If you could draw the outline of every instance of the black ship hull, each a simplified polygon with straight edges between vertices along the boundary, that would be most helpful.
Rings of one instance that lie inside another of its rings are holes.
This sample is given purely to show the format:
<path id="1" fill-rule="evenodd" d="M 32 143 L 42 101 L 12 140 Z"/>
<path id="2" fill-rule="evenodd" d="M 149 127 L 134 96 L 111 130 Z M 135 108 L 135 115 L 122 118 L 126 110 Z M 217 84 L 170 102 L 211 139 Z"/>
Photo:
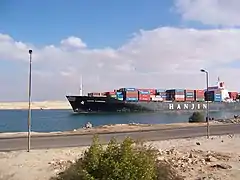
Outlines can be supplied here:
<path id="1" fill-rule="evenodd" d="M 79 96 L 66 96 L 74 112 L 79 113 L 89 113 L 112 112 L 112 113 L 119 112 L 155 112 L 159 111 L 166 112 L 172 112 L 183 111 L 187 112 L 202 111 L 206 111 L 207 107 L 207 102 L 151 102 L 130 102 L 118 100 L 114 98 L 108 97 L 99 97 Z M 240 102 L 209 102 L 209 111 L 227 111 L 240 110 Z"/>

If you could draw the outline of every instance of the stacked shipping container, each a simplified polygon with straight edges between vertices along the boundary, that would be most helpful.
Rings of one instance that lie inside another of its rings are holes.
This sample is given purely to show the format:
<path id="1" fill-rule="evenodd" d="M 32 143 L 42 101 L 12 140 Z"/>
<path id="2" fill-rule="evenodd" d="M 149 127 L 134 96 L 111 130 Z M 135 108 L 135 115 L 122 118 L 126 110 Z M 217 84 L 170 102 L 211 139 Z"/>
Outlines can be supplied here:
<path id="1" fill-rule="evenodd" d="M 117 98 L 116 92 L 105 92 L 106 96 L 113 98 Z"/>
<path id="2" fill-rule="evenodd" d="M 119 90 L 122 92 L 123 92 L 123 96 L 124 100 L 129 101 L 138 101 L 138 90 L 135 88 L 123 88 Z"/>
<path id="3" fill-rule="evenodd" d="M 212 89 L 208 92 L 204 92 L 204 90 L 196 90 L 172 89 L 168 90 L 160 89 L 147 89 L 125 88 L 120 88 L 122 89 L 111 91 L 113 92 L 103 92 L 105 93 L 96 92 L 88 93 L 88 96 L 94 97 L 98 97 L 105 96 L 113 98 L 120 100 L 133 101 L 172 101 L 185 102 L 183 101 L 191 102 L 195 101 L 200 102 L 206 100 L 206 101 L 210 101 L 221 102 L 222 100 L 222 91 L 218 89 Z M 239 98 L 238 92 L 229 92 L 229 95 L 231 99 L 236 100 Z"/>
<path id="4" fill-rule="evenodd" d="M 123 101 L 124 100 L 123 93 L 124 92 L 116 92 L 116 95 L 117 99 Z"/>
<path id="5" fill-rule="evenodd" d="M 206 91 L 205 94 L 205 100 L 208 101 L 221 102 L 222 101 L 222 97 L 221 92 L 220 90 L 217 90 L 213 91 Z"/>
<path id="6" fill-rule="evenodd" d="M 238 92 L 229 92 L 229 97 L 234 100 L 236 100 L 238 97 Z"/>
<path id="7" fill-rule="evenodd" d="M 167 92 L 167 100 L 174 101 L 182 102 L 185 101 L 185 90 L 183 89 L 173 89 L 165 91 Z"/>
<path id="8" fill-rule="evenodd" d="M 195 90 L 195 101 L 200 102 L 204 101 L 205 99 L 205 97 L 204 90 Z"/>
<path id="9" fill-rule="evenodd" d="M 185 101 L 186 101 L 190 102 L 195 101 L 195 93 L 194 95 L 195 91 L 193 90 L 185 90 Z"/>
<path id="10" fill-rule="evenodd" d="M 140 89 L 138 90 L 139 94 L 139 101 L 150 101 L 151 99 L 151 94 L 150 90 L 146 89 Z"/>
<path id="11" fill-rule="evenodd" d="M 162 99 L 162 101 L 166 101 L 167 95 L 166 90 L 162 89 L 158 89 L 156 90 L 156 94 L 155 98 L 158 99 Z"/>

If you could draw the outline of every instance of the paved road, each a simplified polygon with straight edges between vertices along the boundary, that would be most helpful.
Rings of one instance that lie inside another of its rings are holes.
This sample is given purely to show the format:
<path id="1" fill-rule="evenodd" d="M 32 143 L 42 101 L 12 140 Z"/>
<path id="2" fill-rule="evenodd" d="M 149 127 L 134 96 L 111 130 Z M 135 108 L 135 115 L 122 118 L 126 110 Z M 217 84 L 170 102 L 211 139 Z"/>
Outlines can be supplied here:
<path id="1" fill-rule="evenodd" d="M 157 130 L 137 132 L 103 134 L 99 135 L 101 142 L 105 143 L 110 140 L 114 136 L 119 140 L 123 140 L 127 135 L 135 139 L 152 140 L 164 140 L 180 138 L 196 137 L 201 136 L 206 136 L 206 127 L 185 127 L 183 128 L 178 128 L 162 130 Z M 83 146 L 90 145 L 93 135 L 69 135 L 65 136 L 41 137 L 31 137 L 31 149 L 54 148 L 66 147 L 70 147 Z M 22 137 L 20 138 L 0 138 L 0 151 L 4 151 L 21 150 L 27 149 L 27 138 Z M 238 134 L 240 134 L 240 124 L 231 124 L 229 125 L 224 125 L 210 126 L 210 135 Z"/>

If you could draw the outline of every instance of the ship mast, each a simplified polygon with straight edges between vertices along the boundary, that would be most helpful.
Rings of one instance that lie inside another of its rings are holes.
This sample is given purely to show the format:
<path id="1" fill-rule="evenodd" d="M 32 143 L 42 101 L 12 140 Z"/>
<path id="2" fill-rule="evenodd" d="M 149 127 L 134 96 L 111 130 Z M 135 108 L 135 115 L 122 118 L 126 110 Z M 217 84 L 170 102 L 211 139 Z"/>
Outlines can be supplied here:
<path id="1" fill-rule="evenodd" d="M 81 82 L 80 83 L 80 96 L 83 96 L 83 79 L 81 74 L 80 79 Z"/>

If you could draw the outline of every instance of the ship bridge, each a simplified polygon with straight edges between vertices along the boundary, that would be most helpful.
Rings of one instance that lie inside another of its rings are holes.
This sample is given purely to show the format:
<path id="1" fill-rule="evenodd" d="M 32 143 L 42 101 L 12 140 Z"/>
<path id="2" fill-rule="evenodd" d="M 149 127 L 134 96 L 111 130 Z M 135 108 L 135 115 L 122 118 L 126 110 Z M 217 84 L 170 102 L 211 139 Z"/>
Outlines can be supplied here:
<path id="1" fill-rule="evenodd" d="M 208 88 L 210 92 L 211 91 L 215 91 L 217 90 L 221 92 L 222 101 L 228 101 L 230 100 L 229 91 L 225 88 L 225 84 L 223 80 L 222 82 L 219 77 L 218 78 L 217 82 L 215 86 L 212 86 Z"/>

